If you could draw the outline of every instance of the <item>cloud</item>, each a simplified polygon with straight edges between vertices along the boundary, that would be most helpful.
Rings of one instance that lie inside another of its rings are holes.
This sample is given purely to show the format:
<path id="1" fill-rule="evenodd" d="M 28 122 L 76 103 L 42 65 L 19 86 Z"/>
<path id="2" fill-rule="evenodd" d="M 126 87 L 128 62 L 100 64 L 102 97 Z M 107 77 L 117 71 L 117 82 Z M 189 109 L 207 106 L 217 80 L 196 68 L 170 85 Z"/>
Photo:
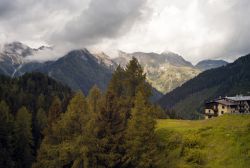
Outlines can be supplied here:
<path id="1" fill-rule="evenodd" d="M 129 52 L 139 51 L 150 52 L 161 52 L 165 50 L 169 50 L 181 54 L 187 59 L 193 62 L 209 58 L 232 60 L 240 56 L 250 52 L 249 46 L 250 42 L 250 21 L 247 16 L 250 16 L 250 0 L 189 0 L 187 1 L 179 0 L 76 0 L 24 0 L 0 0 L 0 43 L 15 41 L 21 41 L 33 47 L 37 47 L 44 44 L 51 46 L 56 46 L 56 53 L 47 54 L 39 54 L 39 58 L 57 57 L 64 52 L 73 49 L 85 47 L 107 51 L 119 49 Z"/>
<path id="2" fill-rule="evenodd" d="M 65 26 L 61 31 L 57 32 L 50 37 L 50 41 L 55 42 L 53 43 L 64 42 L 71 43 L 75 45 L 80 45 L 86 46 L 98 43 L 104 39 L 118 37 L 126 34 L 133 26 L 136 21 L 140 20 L 143 16 L 143 10 L 145 6 L 145 0 L 92 0 L 90 3 L 88 8 L 82 12 L 79 16 L 68 22 Z"/>
<path id="3" fill-rule="evenodd" d="M 106 48 L 114 46 L 123 50 L 132 52 L 134 50 L 161 52 L 165 50 L 169 50 L 183 55 L 187 59 L 196 62 L 202 59 L 212 58 L 217 59 L 221 58 L 229 60 L 233 60 L 238 57 L 250 52 L 249 44 L 250 40 L 249 35 L 250 21 L 248 17 L 250 14 L 250 2 L 247 0 L 240 0 L 236 1 L 232 0 L 219 0 L 221 1 L 211 0 L 204 1 L 198 0 L 188 0 L 190 1 L 177 0 L 173 1 L 169 0 L 159 0 L 157 1 L 151 1 L 148 5 L 152 7 L 154 12 L 152 16 L 148 21 L 134 27 L 134 29 L 122 39 L 110 41 L 110 46 L 103 44 Z"/>
<path id="4" fill-rule="evenodd" d="M 63 27 L 67 22 L 80 13 L 82 9 L 87 8 L 89 0 L 82 1 L 80 0 L 70 0 L 72 1 L 64 0 L 39 0 L 41 1 L 33 0 L 10 0 L 0 0 L 0 25 L 1 23 L 0 32 L 0 42 L 21 41 L 27 43 L 32 46 L 38 47 L 39 45 L 48 43 L 45 37 L 52 31 L 58 30 L 58 27 Z M 78 7 L 80 2 L 83 6 Z"/>
<path id="5" fill-rule="evenodd" d="M 40 50 L 39 50 L 35 52 L 31 55 L 25 57 L 25 61 L 29 62 L 33 62 L 33 61 L 37 62 L 41 62 L 52 61 L 56 60 L 61 57 L 67 54 L 70 51 L 66 48 L 64 47 L 60 47 L 54 46 L 56 47 L 45 47 L 44 49 Z"/>

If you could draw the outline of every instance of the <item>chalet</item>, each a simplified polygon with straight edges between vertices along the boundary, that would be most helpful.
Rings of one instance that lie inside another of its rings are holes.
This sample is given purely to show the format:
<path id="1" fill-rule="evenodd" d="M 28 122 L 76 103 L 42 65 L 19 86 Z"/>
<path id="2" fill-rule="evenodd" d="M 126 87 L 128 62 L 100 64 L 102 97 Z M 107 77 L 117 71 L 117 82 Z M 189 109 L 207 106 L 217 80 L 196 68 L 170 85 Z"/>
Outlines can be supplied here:
<path id="1" fill-rule="evenodd" d="M 239 95 L 241 96 L 229 97 L 224 97 L 209 101 L 205 103 L 205 117 L 206 119 L 219 116 L 225 114 L 232 114 L 237 113 L 235 114 L 245 113 L 249 113 L 250 115 L 250 96 L 243 96 Z"/>

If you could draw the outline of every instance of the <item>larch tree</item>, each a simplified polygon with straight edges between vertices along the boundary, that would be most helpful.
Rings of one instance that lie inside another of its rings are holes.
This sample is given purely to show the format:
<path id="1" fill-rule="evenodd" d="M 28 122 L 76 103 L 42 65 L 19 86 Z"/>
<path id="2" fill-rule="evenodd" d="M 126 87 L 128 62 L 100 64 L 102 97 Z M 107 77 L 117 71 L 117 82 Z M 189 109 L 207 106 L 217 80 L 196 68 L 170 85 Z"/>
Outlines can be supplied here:
<path id="1" fill-rule="evenodd" d="M 90 151 L 88 146 L 89 138 L 87 135 L 87 130 L 86 126 L 89 121 L 89 116 L 88 109 L 85 97 L 81 92 L 77 92 L 70 102 L 65 113 L 61 114 L 59 120 L 55 122 L 52 126 L 51 133 L 53 136 L 49 135 L 45 135 L 38 154 L 37 161 L 33 166 L 34 167 L 40 168 L 44 167 L 48 168 L 65 167 L 72 167 L 77 168 L 88 167 L 91 162 L 89 155 Z"/>
<path id="2" fill-rule="evenodd" d="M 100 110 L 96 120 L 96 124 L 95 126 L 97 130 L 97 140 L 98 150 L 96 154 L 96 155 L 98 166 L 105 167 L 119 167 L 121 164 L 122 155 L 124 154 L 124 123 L 123 125 L 124 120 L 124 116 L 119 112 L 119 108 L 117 100 L 115 94 L 109 91 L 108 91 L 103 99 L 101 103 Z"/>
<path id="3" fill-rule="evenodd" d="M 57 96 L 55 97 L 54 97 L 50 107 L 49 108 L 47 120 L 47 125 L 44 131 L 45 132 L 43 133 L 49 137 L 50 135 L 52 139 L 54 135 L 53 134 L 51 131 L 52 131 L 53 124 L 55 124 L 59 117 L 62 112 L 62 104 L 59 98 Z"/>
<path id="4" fill-rule="evenodd" d="M 124 158 L 124 163 L 125 161 L 124 167 L 150 168 L 157 167 L 159 156 L 157 145 L 157 138 L 155 132 L 155 125 L 156 123 L 154 119 L 154 114 L 152 110 L 152 106 L 150 105 L 145 97 L 145 93 L 138 91 L 135 98 L 135 104 L 132 109 L 131 118 L 128 123 L 128 126 L 126 132 L 126 154 Z"/>
<path id="5" fill-rule="evenodd" d="M 14 167 L 14 161 L 12 157 L 14 148 L 13 144 L 14 132 L 14 119 L 11 113 L 10 112 L 8 105 L 3 101 L 1 101 L 0 104 L 0 167 L 6 167 L 10 168 Z"/>
<path id="6" fill-rule="evenodd" d="M 143 69 L 136 58 L 134 56 L 132 59 L 127 65 L 125 69 L 125 73 L 126 77 L 124 80 L 124 84 L 126 89 L 126 95 L 132 98 L 135 97 L 136 93 L 137 87 L 141 85 L 141 84 L 146 82 L 146 74 L 143 73 Z"/>
<path id="7" fill-rule="evenodd" d="M 59 117 L 61 112 L 62 112 L 62 105 L 60 99 L 58 97 L 54 97 L 54 98 L 51 105 L 49 109 L 48 116 L 48 124 L 50 125 Z"/>
<path id="8" fill-rule="evenodd" d="M 31 113 L 25 108 L 27 107 L 21 107 L 18 111 L 16 115 L 15 126 L 15 155 L 16 163 L 17 167 L 23 168 L 27 168 L 31 167 L 32 162 L 34 158 L 33 153 L 32 146 L 33 146 L 32 127 L 32 118 Z"/>
<path id="9" fill-rule="evenodd" d="M 47 126 L 48 122 L 48 120 L 45 110 L 43 108 L 39 108 L 37 112 L 35 117 L 34 128 L 36 135 L 35 133 L 34 138 L 36 143 L 35 145 L 37 149 L 39 147 L 44 135 L 44 130 Z"/>

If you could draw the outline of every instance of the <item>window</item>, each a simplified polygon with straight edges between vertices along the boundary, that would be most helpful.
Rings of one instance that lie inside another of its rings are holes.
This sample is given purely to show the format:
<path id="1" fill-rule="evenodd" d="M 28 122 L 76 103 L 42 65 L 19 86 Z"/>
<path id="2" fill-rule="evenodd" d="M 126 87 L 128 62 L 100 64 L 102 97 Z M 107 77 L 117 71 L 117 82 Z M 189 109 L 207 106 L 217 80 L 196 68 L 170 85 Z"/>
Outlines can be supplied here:
<path id="1" fill-rule="evenodd" d="M 226 108 L 224 107 L 226 106 L 222 106 L 222 109 Z"/>
<path id="2" fill-rule="evenodd" d="M 224 114 L 224 111 L 221 111 L 221 114 Z"/>

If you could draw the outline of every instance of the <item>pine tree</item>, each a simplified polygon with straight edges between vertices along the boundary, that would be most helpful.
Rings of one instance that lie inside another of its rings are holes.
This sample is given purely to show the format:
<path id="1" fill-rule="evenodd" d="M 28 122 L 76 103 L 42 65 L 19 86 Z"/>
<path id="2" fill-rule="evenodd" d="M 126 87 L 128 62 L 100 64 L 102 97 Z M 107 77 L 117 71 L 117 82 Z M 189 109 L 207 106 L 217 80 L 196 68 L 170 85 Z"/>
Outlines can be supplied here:
<path id="1" fill-rule="evenodd" d="M 48 136 L 52 136 L 50 137 L 53 138 L 53 135 L 51 131 L 52 131 L 53 124 L 57 121 L 62 111 L 62 105 L 60 100 L 57 96 L 55 97 L 54 97 L 51 105 L 49 109 L 47 122 L 47 126 L 45 130 L 44 129 L 44 134 Z"/>
<path id="2" fill-rule="evenodd" d="M 42 133 L 42 132 L 46 126 L 48 121 L 47 119 L 46 112 L 45 113 L 44 109 L 40 108 L 37 113 L 36 116 L 36 120 L 40 133 Z"/>
<path id="3" fill-rule="evenodd" d="M 35 142 L 35 147 L 38 148 L 42 140 L 44 132 L 43 134 L 43 132 L 46 127 L 48 123 L 48 119 L 47 118 L 46 113 L 43 108 L 39 108 L 39 109 L 36 114 L 34 127 L 35 133 L 34 137 L 36 144 Z"/>
<path id="4" fill-rule="evenodd" d="M 127 121 L 130 117 L 131 113 L 131 109 L 134 105 L 134 98 L 137 91 L 140 90 L 144 93 L 148 99 L 151 95 L 151 89 L 147 83 L 146 80 L 146 74 L 143 73 L 143 69 L 136 58 L 133 57 L 131 61 L 126 66 L 125 70 L 119 66 L 117 68 L 113 75 L 108 87 L 108 91 L 113 92 L 116 97 L 119 106 L 119 110 L 121 114 L 125 116 L 124 119 L 124 123 L 126 127 Z"/>
<path id="5" fill-rule="evenodd" d="M 33 160 L 34 159 L 32 153 L 33 153 L 32 148 L 33 143 L 32 130 L 32 119 L 31 115 L 25 107 L 23 107 L 19 109 L 16 115 L 16 119 L 15 126 L 16 124 L 15 137 L 16 135 L 15 141 L 16 139 L 15 148 L 15 152 L 16 166 L 22 168 L 28 168 L 30 167 Z"/>
<path id="6" fill-rule="evenodd" d="M 154 131 L 155 129 L 155 122 L 151 105 L 147 101 L 147 100 L 142 92 L 137 92 L 135 100 L 135 104 L 132 110 L 132 114 L 131 118 L 128 123 L 128 127 L 126 131 L 126 153 L 124 159 L 125 162 L 124 167 L 129 167 L 148 168 L 157 167 L 158 159 L 159 153 L 158 155 L 157 142 L 157 138 Z"/>
<path id="7" fill-rule="evenodd" d="M 136 58 L 133 57 L 131 61 L 127 64 L 126 68 L 124 69 L 119 66 L 117 68 L 113 74 L 113 75 L 108 87 L 108 90 L 113 92 L 117 96 L 119 97 L 124 96 L 132 98 L 135 96 L 138 86 L 143 85 L 141 84 L 146 84 L 146 74 L 143 73 L 143 69 Z M 148 88 L 144 90 L 147 94 L 149 90 L 150 92 L 150 88 Z"/>
<path id="8" fill-rule="evenodd" d="M 43 107 L 45 104 L 45 96 L 42 94 L 40 94 L 37 99 L 36 104 L 36 109 L 45 108 Z"/>
<path id="9" fill-rule="evenodd" d="M 107 167 L 119 167 L 121 164 L 121 159 L 124 152 L 123 143 L 124 145 L 124 123 L 123 125 L 124 120 L 124 116 L 119 112 L 119 108 L 117 100 L 114 93 L 108 91 L 106 94 L 104 99 L 102 100 L 101 107 L 100 111 L 97 117 L 96 125 L 97 131 L 97 142 L 98 150 L 96 154 L 96 155 L 98 166 Z"/>
<path id="10" fill-rule="evenodd" d="M 81 92 L 77 92 L 72 99 L 69 104 L 66 113 L 62 114 L 59 120 L 52 125 L 51 134 L 53 135 L 47 135 L 45 136 L 38 153 L 37 162 L 32 166 L 37 168 L 46 167 L 73 167 L 77 168 L 84 167 L 89 167 L 90 160 L 89 154 L 89 150 L 88 146 L 89 138 L 86 133 L 86 126 L 89 120 L 88 107 L 85 98 Z"/>
<path id="11" fill-rule="evenodd" d="M 100 108 L 99 109 L 100 103 L 100 99 L 101 101 L 102 95 L 100 89 L 96 86 L 94 86 L 89 92 L 89 94 L 87 98 L 87 102 L 89 111 L 90 114 L 93 115 L 91 114 L 95 115 L 99 112 Z M 95 118 L 94 116 L 93 118 Z"/>
<path id="12" fill-rule="evenodd" d="M 132 59 L 127 65 L 125 69 L 125 71 L 126 79 L 124 80 L 126 91 L 126 95 L 132 98 L 135 96 L 137 89 L 137 87 L 145 83 L 146 78 L 146 74 L 143 73 L 143 69 L 136 58 L 134 56 Z"/>
<path id="13" fill-rule="evenodd" d="M 125 92 L 124 79 L 126 79 L 125 72 L 125 71 L 122 67 L 118 66 L 114 72 L 108 86 L 108 90 L 111 91 L 116 94 L 117 97 L 124 96 Z"/>
<path id="14" fill-rule="evenodd" d="M 12 114 L 10 114 L 9 109 L 9 108 L 5 102 L 1 100 L 0 105 L 0 167 L 6 167 L 10 168 L 14 166 L 14 162 L 12 157 L 14 148 L 13 145 L 14 124 L 14 120 Z"/>
<path id="15" fill-rule="evenodd" d="M 86 130 L 86 135 L 88 138 L 89 157 L 90 164 L 88 165 L 91 167 L 98 167 L 97 158 L 99 151 L 99 146 L 97 145 L 99 141 L 98 136 L 98 129 L 97 125 L 99 124 L 98 118 L 100 113 L 101 105 L 101 101 L 103 100 L 103 96 L 100 90 L 100 89 L 95 86 L 89 91 L 89 94 L 87 98 L 87 102 L 89 113 L 89 122 L 87 123 Z"/>
<path id="16" fill-rule="evenodd" d="M 61 112 L 62 112 L 62 105 L 60 100 L 57 96 L 55 97 L 54 98 L 51 105 L 49 109 L 48 118 L 48 124 L 51 126 L 52 123 L 59 117 Z"/>

